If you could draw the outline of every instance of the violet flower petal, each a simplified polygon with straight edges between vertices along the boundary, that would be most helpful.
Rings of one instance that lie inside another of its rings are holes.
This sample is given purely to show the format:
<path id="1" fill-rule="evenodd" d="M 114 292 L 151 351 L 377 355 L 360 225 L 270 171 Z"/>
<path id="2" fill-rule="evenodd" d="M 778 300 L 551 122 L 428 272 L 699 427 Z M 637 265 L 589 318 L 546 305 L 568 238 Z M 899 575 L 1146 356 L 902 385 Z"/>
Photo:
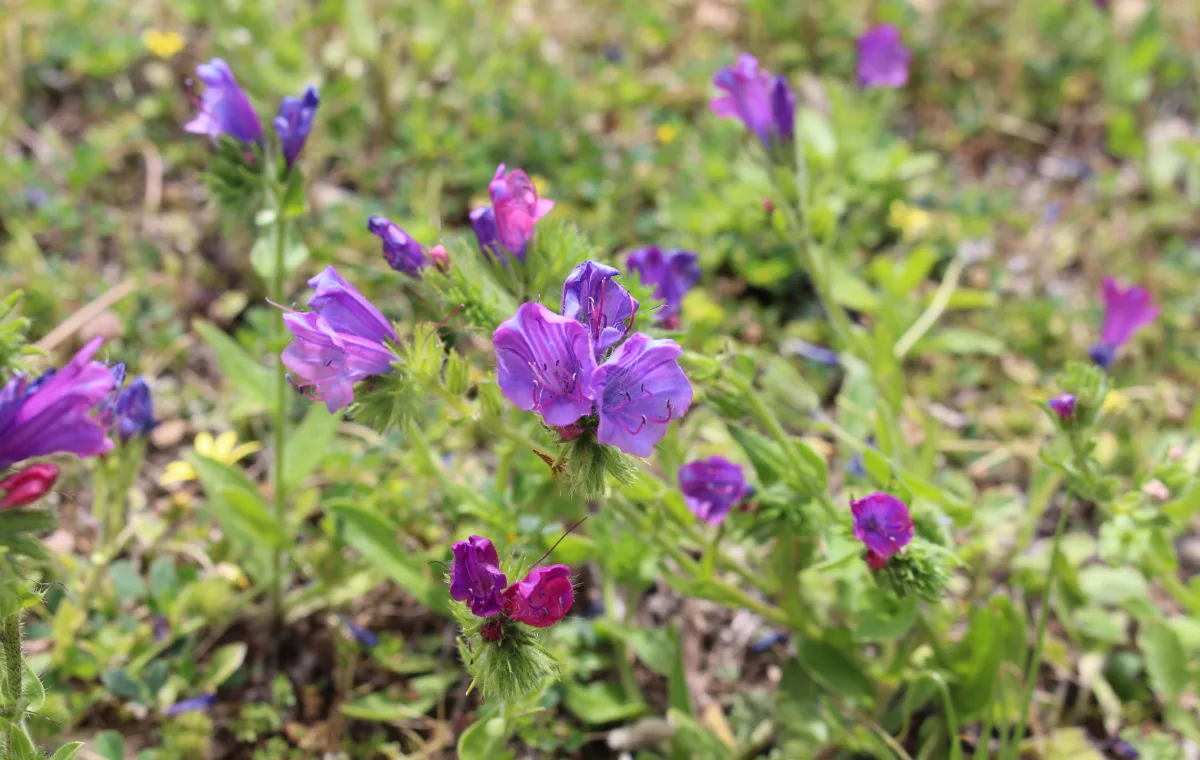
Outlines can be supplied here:
<path id="1" fill-rule="evenodd" d="M 913 523 L 908 507 L 895 496 L 877 491 L 851 503 L 851 510 L 854 522 L 853 531 L 855 538 L 863 542 L 869 550 L 885 559 L 891 557 L 910 543 L 913 537 Z"/>
<path id="2" fill-rule="evenodd" d="M 472 535 L 465 541 L 456 542 L 452 547 L 454 558 L 450 573 L 450 594 L 453 599 L 467 603 L 472 613 L 480 617 L 489 617 L 499 614 L 504 608 L 503 592 L 507 584 L 507 578 L 499 568 L 499 557 L 490 539 Z"/>
<path id="3" fill-rule="evenodd" d="M 626 453 L 643 457 L 649 456 L 665 434 L 670 421 L 684 417 L 693 400 L 693 389 L 677 360 L 683 350 L 671 339 L 653 339 L 641 332 L 630 335 L 593 374 L 588 388 L 588 396 L 597 402 L 599 417 L 598 442 L 615 446 Z"/>
<path id="4" fill-rule="evenodd" d="M 678 473 L 679 484 L 687 507 L 700 519 L 712 525 L 719 525 L 731 510 L 746 494 L 747 485 L 742 469 L 737 465 L 719 456 L 714 456 L 704 460 L 693 461 L 682 466 Z"/>
<path id="5" fill-rule="evenodd" d="M 590 332 L 597 359 L 603 356 L 604 352 L 624 338 L 631 331 L 639 302 L 613 278 L 621 275 L 617 269 L 592 261 L 585 261 L 576 267 L 564 281 L 561 312 L 565 317 L 578 320 L 587 326 Z"/>
<path id="6" fill-rule="evenodd" d="M 584 393 L 596 369 L 596 362 L 586 328 L 576 320 L 555 314 L 540 303 L 523 303 L 513 317 L 501 324 L 494 333 L 493 339 L 498 365 L 498 383 L 503 395 L 520 409 L 537 412 L 548 425 L 568 425 L 591 412 L 593 403 Z"/>
<path id="7" fill-rule="evenodd" d="M 199 104 L 199 114 L 183 128 L 188 132 L 207 135 L 215 139 L 224 134 L 244 143 L 262 143 L 264 135 L 258 116 L 227 63 L 218 57 L 206 64 L 200 64 L 197 68 L 197 77 L 206 85 Z"/>

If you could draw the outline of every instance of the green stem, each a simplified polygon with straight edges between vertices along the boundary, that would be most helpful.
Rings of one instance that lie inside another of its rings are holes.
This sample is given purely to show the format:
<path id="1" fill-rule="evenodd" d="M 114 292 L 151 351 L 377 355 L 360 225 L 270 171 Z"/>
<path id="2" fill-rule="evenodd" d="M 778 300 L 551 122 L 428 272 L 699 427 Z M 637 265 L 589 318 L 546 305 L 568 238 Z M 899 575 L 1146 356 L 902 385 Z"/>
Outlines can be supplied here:
<path id="1" fill-rule="evenodd" d="M 276 363 L 276 410 L 274 432 L 274 514 L 276 523 L 282 528 L 286 522 L 285 464 L 286 424 L 288 401 L 286 369 L 280 356 Z M 276 303 L 283 304 L 285 300 L 285 252 L 287 228 L 282 208 L 276 207 L 275 262 L 272 285 L 272 296 Z M 275 548 L 273 558 L 273 575 L 274 579 L 272 605 L 276 620 L 282 621 L 283 607 L 285 558 L 283 548 Z M 282 344 L 286 336 L 286 328 L 281 315 L 275 326 L 277 341 Z"/>
<path id="2" fill-rule="evenodd" d="M 1042 658 L 1050 604 L 1059 559 L 1061 539 L 1071 507 L 1071 501 L 1067 500 L 1059 517 L 1052 543 L 1050 562 L 1046 588 L 1041 601 L 1034 649 L 1032 658 L 1025 673 L 1025 685 L 1019 705 L 1019 713 L 1017 725 L 1011 744 L 1007 740 L 1002 748 L 1002 758 L 1010 757 L 1014 760 L 1019 756 L 1019 746 L 1027 726 L 1032 699 Z"/>
<path id="3" fill-rule="evenodd" d="M 20 617 L 20 611 L 0 620 L 0 648 L 3 652 L 5 665 L 5 676 L 14 706 L 21 710 L 22 706 L 23 677 Z"/>
<path id="4" fill-rule="evenodd" d="M 102 548 L 111 541 L 112 536 L 109 532 L 112 521 L 109 515 L 110 510 L 108 461 L 104 459 L 97 459 L 93 470 L 92 489 L 92 515 L 99 525 L 99 544 Z"/>
<path id="5" fill-rule="evenodd" d="M 624 638 L 614 631 L 614 637 L 619 641 L 615 652 L 620 680 L 627 699 L 639 702 L 643 701 L 639 685 L 631 665 L 629 647 Z M 602 585 L 602 591 L 606 617 L 614 627 L 623 626 L 623 621 L 616 614 L 617 601 L 615 585 L 606 575 Z"/>
<path id="6" fill-rule="evenodd" d="M 965 261 L 961 258 L 955 258 L 951 263 L 929 306 L 895 344 L 893 352 L 895 358 L 900 361 L 936 322 L 944 311 L 956 289 L 965 268 Z"/>

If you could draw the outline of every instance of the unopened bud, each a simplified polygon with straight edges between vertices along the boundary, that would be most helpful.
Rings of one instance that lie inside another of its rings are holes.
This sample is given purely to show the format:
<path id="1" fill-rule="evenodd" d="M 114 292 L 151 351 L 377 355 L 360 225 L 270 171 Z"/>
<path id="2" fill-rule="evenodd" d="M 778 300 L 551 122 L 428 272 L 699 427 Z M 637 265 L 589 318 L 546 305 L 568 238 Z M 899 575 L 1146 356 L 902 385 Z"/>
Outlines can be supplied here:
<path id="1" fill-rule="evenodd" d="M 470 383 L 470 367 L 467 361 L 455 351 L 451 350 L 448 356 L 445 373 L 445 380 L 447 388 L 454 395 L 462 395 L 468 390 Z"/>
<path id="2" fill-rule="evenodd" d="M 0 508 L 20 507 L 28 505 L 42 498 L 53 486 L 60 472 L 56 465 L 48 463 L 38 463 L 30 466 L 0 481 L 0 489 L 4 494 L 0 499 Z"/>
<path id="3" fill-rule="evenodd" d="M 449 271 L 450 267 L 450 259 L 448 253 L 443 245 L 438 244 L 429 249 L 428 255 L 435 268 L 440 272 L 445 273 Z"/>

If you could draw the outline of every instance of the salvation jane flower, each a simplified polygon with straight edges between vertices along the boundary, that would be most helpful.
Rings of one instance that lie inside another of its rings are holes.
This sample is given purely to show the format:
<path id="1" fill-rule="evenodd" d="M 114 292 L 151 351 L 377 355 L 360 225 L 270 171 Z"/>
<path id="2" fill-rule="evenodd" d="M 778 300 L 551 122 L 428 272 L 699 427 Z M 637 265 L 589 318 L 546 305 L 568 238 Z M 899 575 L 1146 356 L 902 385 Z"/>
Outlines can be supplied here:
<path id="1" fill-rule="evenodd" d="M 306 88 L 302 98 L 287 96 L 282 98 L 278 114 L 273 121 L 274 128 L 279 137 L 287 166 L 290 167 L 301 152 L 312 129 L 315 117 L 320 101 L 317 89 L 311 85 Z"/>
<path id="2" fill-rule="evenodd" d="M 391 268 L 418 278 L 422 269 L 430 263 L 422 246 L 391 220 L 374 214 L 368 221 L 368 230 L 383 241 L 383 256 Z"/>
<path id="3" fill-rule="evenodd" d="M 860 86 L 866 88 L 901 88 L 907 84 L 909 76 L 910 52 L 902 41 L 899 29 L 891 24 L 882 24 L 872 28 L 859 37 L 857 44 L 858 50 L 857 74 Z"/>
<path id="4" fill-rule="evenodd" d="M 663 300 L 664 304 L 658 313 L 658 320 L 669 325 L 677 322 L 684 295 L 700 280 L 700 270 L 695 253 L 678 249 L 670 249 L 665 252 L 658 246 L 649 246 L 631 252 L 626 259 L 627 269 L 637 273 L 642 284 L 655 286 L 654 297 Z"/>
<path id="5" fill-rule="evenodd" d="M 584 393 L 596 370 L 596 364 L 586 328 L 577 320 L 555 314 L 541 304 L 529 302 L 521 305 L 514 316 L 500 325 L 492 336 L 498 364 L 498 384 L 504 396 L 520 409 L 537 412 L 548 425 L 569 425 L 592 411 L 592 400 Z"/>
<path id="6" fill-rule="evenodd" d="M 562 316 L 583 322 L 589 329 L 597 358 L 602 357 L 605 351 L 625 337 L 631 331 L 639 302 L 613 279 L 621 274 L 617 269 L 592 261 L 585 261 L 576 267 L 565 280 L 562 299 Z"/>
<path id="7" fill-rule="evenodd" d="M 699 460 L 683 465 L 678 472 L 678 479 L 688 508 L 700 519 L 712 525 L 720 524 L 734 505 L 746 495 L 747 485 L 741 467 L 719 456 L 714 456 L 704 460 Z"/>
<path id="8" fill-rule="evenodd" d="M 472 613 L 480 617 L 488 617 L 499 614 L 505 607 L 504 589 L 507 585 L 507 578 L 500 569 L 497 551 L 489 539 L 472 535 L 465 541 L 456 542 L 452 547 L 454 558 L 451 568 L 450 593 L 453 599 L 467 603 Z"/>
<path id="9" fill-rule="evenodd" d="M 498 255 L 499 242 L 494 211 L 489 205 L 472 210 L 469 215 L 469 220 L 479 245 L 489 260 Z"/>
<path id="10" fill-rule="evenodd" d="M 504 164 L 500 163 L 488 188 L 492 203 L 491 209 L 474 209 L 470 215 L 470 220 L 481 247 L 487 254 L 498 256 L 501 248 L 523 262 L 528 244 L 532 239 L 536 222 L 546 215 L 555 205 L 554 201 L 538 198 L 536 186 L 522 169 L 507 170 Z"/>
<path id="11" fill-rule="evenodd" d="M 1072 417 L 1074 413 L 1077 399 L 1073 394 L 1067 393 L 1063 393 L 1049 400 L 1047 404 L 1050 409 L 1055 412 L 1060 419 L 1066 420 Z"/>
<path id="12" fill-rule="evenodd" d="M 215 139 L 225 134 L 244 143 L 262 143 L 263 133 L 259 118 L 245 93 L 240 86 L 227 63 L 218 57 L 208 62 L 197 67 L 197 76 L 206 86 L 198 104 L 199 114 L 185 126 L 185 130 L 191 133 L 207 135 Z"/>
<path id="13" fill-rule="evenodd" d="M 49 492 L 58 477 L 59 469 L 56 465 L 49 463 L 36 463 L 25 468 L 20 471 L 0 480 L 0 509 L 25 506 L 36 501 Z"/>
<path id="14" fill-rule="evenodd" d="M 1105 369 L 1110 367 L 1118 351 L 1140 328 L 1153 322 L 1161 310 L 1153 303 L 1151 294 L 1145 289 L 1138 286 L 1131 286 L 1123 290 L 1112 277 L 1105 277 L 1103 283 L 1103 297 L 1105 312 L 1100 341 L 1090 347 L 1089 354 L 1096 364 Z"/>
<path id="15" fill-rule="evenodd" d="M 397 339 L 394 330 L 380 312 L 330 266 L 307 283 L 316 290 L 308 304 L 314 311 L 285 313 L 284 323 L 295 337 L 281 355 L 288 369 L 303 380 L 297 387 L 313 387 L 315 399 L 324 402 L 331 413 L 354 401 L 353 385 L 368 377 L 389 372 L 394 358 L 384 341 Z"/>
<path id="16" fill-rule="evenodd" d="M 88 342 L 61 370 L 50 370 L 32 381 L 19 375 L 11 379 L 0 391 L 0 470 L 29 458 L 60 452 L 72 453 L 79 457 L 95 456 L 111 450 L 113 444 L 106 436 L 105 428 L 92 416 L 92 410 L 113 390 L 114 376 L 106 365 L 91 360 L 102 344 L 101 337 Z"/>
<path id="17" fill-rule="evenodd" d="M 734 66 L 722 69 L 714 76 L 713 84 L 727 94 L 710 100 L 710 108 L 718 116 L 724 118 L 738 118 L 769 149 L 773 139 L 791 143 L 794 137 L 795 96 L 784 76 L 771 77 L 768 71 L 759 69 L 757 59 L 749 54 L 742 54 Z"/>
<path id="18" fill-rule="evenodd" d="M 668 339 L 653 339 L 638 331 L 626 339 L 591 376 L 587 396 L 597 402 L 599 418 L 598 442 L 615 446 L 623 452 L 643 457 L 649 456 L 664 435 L 671 420 L 683 417 L 690 406 L 693 396 L 692 386 L 677 361 L 682 352 L 678 344 Z"/>
<path id="19" fill-rule="evenodd" d="M 884 560 L 894 555 L 910 543 L 913 537 L 913 523 L 907 506 L 897 498 L 889 494 L 877 492 L 860 499 L 852 501 L 850 505 L 854 523 L 853 530 L 854 537 L 865 544 L 868 550 Z"/>
<path id="20" fill-rule="evenodd" d="M 575 592 L 570 577 L 570 569 L 565 564 L 533 568 L 524 579 L 504 591 L 505 611 L 513 619 L 538 628 L 548 627 L 562 620 L 573 604 Z"/>

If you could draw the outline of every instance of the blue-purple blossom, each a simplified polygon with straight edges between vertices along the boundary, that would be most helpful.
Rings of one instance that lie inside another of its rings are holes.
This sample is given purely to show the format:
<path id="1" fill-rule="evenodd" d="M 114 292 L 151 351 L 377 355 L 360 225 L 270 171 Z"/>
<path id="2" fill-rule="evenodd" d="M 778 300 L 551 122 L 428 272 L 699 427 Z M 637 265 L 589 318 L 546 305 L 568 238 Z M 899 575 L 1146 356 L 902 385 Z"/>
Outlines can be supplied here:
<path id="1" fill-rule="evenodd" d="M 555 202 L 547 199 L 539 199 L 535 185 L 522 169 L 507 170 L 504 164 L 500 163 L 488 188 L 493 206 L 474 209 L 469 217 L 480 246 L 489 257 L 493 256 L 503 261 L 505 251 L 523 262 L 537 222 L 554 208 Z"/>
<path id="2" fill-rule="evenodd" d="M 182 700 L 169 707 L 164 711 L 164 715 L 170 717 L 189 712 L 206 711 L 212 707 L 216 701 L 216 694 L 207 694 Z"/>
<path id="3" fill-rule="evenodd" d="M 153 401 L 149 386 L 141 376 L 136 378 L 125 388 L 126 368 L 123 363 L 117 363 L 111 367 L 114 383 L 113 391 L 109 395 L 97 408 L 97 419 L 112 433 L 116 433 L 125 441 L 135 437 L 146 437 L 160 422 L 153 417 Z"/>
<path id="4" fill-rule="evenodd" d="M 525 578 L 504 591 L 505 612 L 513 619 L 538 628 L 548 627 L 562 620 L 573 605 L 575 594 L 569 567 L 561 564 L 533 568 Z"/>
<path id="5" fill-rule="evenodd" d="M 450 594 L 453 599 L 467 603 L 472 613 L 480 617 L 492 617 L 504 610 L 505 601 L 503 593 L 508 584 L 506 576 L 499 568 L 499 559 L 495 547 L 489 539 L 473 535 L 466 540 L 457 542 L 452 546 L 454 557 L 450 573 Z"/>
<path id="6" fill-rule="evenodd" d="M 773 140 L 791 143 L 794 137 L 795 96 L 784 76 L 771 77 L 765 69 L 760 70 L 756 58 L 749 54 L 741 54 L 736 65 L 719 70 L 713 80 L 714 85 L 725 92 L 723 96 L 712 99 L 709 107 L 719 117 L 740 119 L 749 131 L 753 132 L 766 147 L 770 148 Z"/>
<path id="7" fill-rule="evenodd" d="M 872 28 L 859 37 L 857 44 L 858 50 L 857 76 L 860 86 L 867 89 L 878 88 L 902 88 L 908 83 L 910 58 L 910 52 L 903 42 L 898 28 L 890 24 L 882 24 Z"/>
<path id="8" fill-rule="evenodd" d="M 737 465 L 719 456 L 714 456 L 704 460 L 693 461 L 679 468 L 678 479 L 687 507 L 700 519 L 712 525 L 720 524 L 735 504 L 746 496 L 747 484 L 742 469 Z"/>
<path id="9" fill-rule="evenodd" d="M 60 452 L 72 453 L 81 458 L 106 453 L 113 445 L 106 435 L 106 430 L 91 412 L 113 390 L 114 376 L 106 365 L 91 360 L 102 344 L 102 339 L 96 338 L 87 344 L 60 370 L 50 370 L 32 381 L 21 375 L 14 377 L 0 389 L 0 470 L 29 458 Z"/>
<path id="10" fill-rule="evenodd" d="M 617 269 L 592 261 L 585 261 L 576 267 L 564 281 L 562 301 L 562 315 L 582 322 L 589 330 L 595 352 L 598 359 L 611 347 L 620 341 L 631 331 L 639 305 L 637 300 L 614 279 L 621 274 Z"/>
<path id="11" fill-rule="evenodd" d="M 306 88 L 302 98 L 287 96 L 282 98 L 278 114 L 272 122 L 280 141 L 287 166 L 290 168 L 302 150 L 311 131 L 320 100 L 317 89 L 311 85 Z"/>
<path id="12" fill-rule="evenodd" d="M 591 412 L 593 404 L 585 391 L 596 369 L 596 362 L 586 328 L 577 320 L 555 314 L 541 304 L 529 302 L 521 305 L 514 316 L 500 325 L 492 336 L 498 364 L 498 384 L 504 396 L 522 410 L 537 412 L 548 425 L 568 425 Z"/>
<path id="13" fill-rule="evenodd" d="M 1151 294 L 1145 289 L 1138 286 L 1132 286 L 1122 289 L 1112 277 L 1105 277 L 1103 283 L 1103 295 L 1105 314 L 1100 341 L 1090 347 L 1089 354 L 1096 364 L 1105 369 L 1111 366 L 1119 349 L 1142 327 L 1152 323 L 1158 316 L 1160 309 L 1153 302 Z"/>
<path id="14" fill-rule="evenodd" d="M 370 630 L 357 625 L 346 615 L 339 615 L 340 620 L 345 624 L 347 628 L 358 643 L 363 646 L 369 648 L 373 648 L 379 645 L 380 639 L 378 635 Z"/>
<path id="15" fill-rule="evenodd" d="M 469 215 L 469 220 L 479 245 L 489 262 L 500 256 L 498 250 L 499 242 L 494 213 L 492 207 L 487 206 L 473 209 Z"/>
<path id="16" fill-rule="evenodd" d="M 630 252 L 626 260 L 627 269 L 638 274 L 641 283 L 646 286 L 655 286 L 654 297 L 663 300 L 663 306 L 657 313 L 658 321 L 669 327 L 677 326 L 684 296 L 699 280 L 701 274 L 695 253 L 678 249 L 670 249 L 664 252 L 659 246 L 650 246 Z"/>
<path id="17" fill-rule="evenodd" d="M 1052 398 L 1047 402 L 1047 406 L 1062 420 L 1070 419 L 1073 415 L 1076 407 L 1077 399 L 1073 394 L 1067 393 L 1064 393 Z"/>
<path id="18" fill-rule="evenodd" d="M 215 58 L 206 64 L 200 64 L 197 68 L 197 76 L 206 86 L 198 103 L 199 113 L 183 128 L 191 133 L 208 135 L 214 139 L 226 135 L 246 144 L 258 144 L 263 142 L 263 132 L 259 118 L 248 98 L 238 83 L 228 64 L 220 58 Z"/>
<path id="19" fill-rule="evenodd" d="M 615 350 L 605 363 L 595 370 L 587 387 L 587 396 L 595 401 L 599 417 L 598 442 L 613 445 L 625 453 L 643 457 L 649 456 L 665 434 L 671 420 L 682 418 L 690 407 L 693 397 L 692 386 L 677 361 L 683 350 L 670 339 L 653 339 L 639 332 L 631 335 Z"/>
<path id="20" fill-rule="evenodd" d="M 913 537 L 913 522 L 907 505 L 892 495 L 880 492 L 876 492 L 851 502 L 851 510 L 853 517 L 853 533 L 855 538 L 864 543 L 868 550 L 875 555 L 876 562 L 881 559 L 885 561 L 909 544 Z"/>
<path id="21" fill-rule="evenodd" d="M 404 230 L 389 219 L 374 214 L 368 221 L 368 230 L 383 241 L 383 255 L 391 269 L 419 278 L 422 269 L 430 263 L 423 247 Z"/>
<path id="22" fill-rule="evenodd" d="M 285 313 L 283 322 L 295 337 L 282 354 L 283 363 L 302 381 L 293 383 L 299 387 L 312 387 L 314 399 L 325 403 L 330 413 L 343 408 L 354 401 L 354 384 L 368 377 L 388 373 L 395 358 L 385 343 L 396 340 L 396 333 L 380 312 L 331 267 L 307 282 L 315 291 L 308 304 L 314 311 Z"/>

